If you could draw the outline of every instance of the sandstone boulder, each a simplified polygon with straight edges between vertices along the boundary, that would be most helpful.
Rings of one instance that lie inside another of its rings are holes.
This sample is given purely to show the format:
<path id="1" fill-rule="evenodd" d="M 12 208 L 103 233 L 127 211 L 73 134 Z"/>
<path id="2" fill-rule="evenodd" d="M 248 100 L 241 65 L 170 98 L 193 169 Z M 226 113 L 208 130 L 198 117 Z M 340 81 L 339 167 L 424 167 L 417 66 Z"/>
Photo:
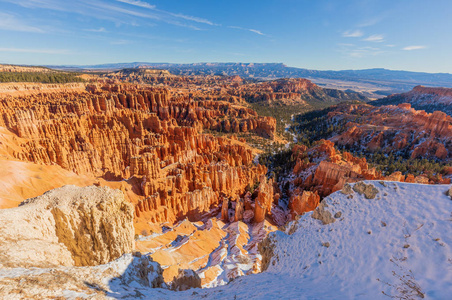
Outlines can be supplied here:
<path id="1" fill-rule="evenodd" d="M 133 254 L 133 259 L 130 263 L 125 271 L 120 278 L 122 284 L 127 286 L 131 285 L 134 281 L 142 286 L 154 288 L 166 288 L 163 277 L 163 271 L 159 263 L 155 262 L 150 255 L 151 254 L 142 255 L 138 252 Z"/>
<path id="2" fill-rule="evenodd" d="M 327 205 L 322 202 L 314 211 L 311 216 L 313 218 L 321 221 L 323 225 L 327 225 L 328 224 L 333 223 L 336 221 L 333 217 L 330 211 L 326 210 L 325 208 Z"/>
<path id="3" fill-rule="evenodd" d="M 47 192 L 39 197 L 28 199 L 16 208 L 0 210 L 0 266 L 7 267 L 41 267 L 64 266 L 91 266 L 107 263 L 131 251 L 134 246 L 133 207 L 125 200 L 122 192 L 105 187 L 87 187 L 66 186 Z"/>
<path id="4" fill-rule="evenodd" d="M 174 278 L 174 279 L 171 285 L 171 289 L 177 291 L 183 291 L 187 290 L 191 288 L 201 288 L 201 280 L 197 273 L 196 273 L 192 270 L 179 270 L 178 276 Z"/>
<path id="5" fill-rule="evenodd" d="M 367 184 L 363 182 L 359 182 L 355 184 L 354 183 L 353 190 L 356 192 L 361 195 L 362 194 L 364 194 L 365 198 L 368 199 L 374 199 L 376 196 L 378 192 L 378 188 L 377 190 L 371 183 Z"/>
<path id="6" fill-rule="evenodd" d="M 446 192 L 446 193 L 452 200 L 452 187 L 450 187 Z"/>

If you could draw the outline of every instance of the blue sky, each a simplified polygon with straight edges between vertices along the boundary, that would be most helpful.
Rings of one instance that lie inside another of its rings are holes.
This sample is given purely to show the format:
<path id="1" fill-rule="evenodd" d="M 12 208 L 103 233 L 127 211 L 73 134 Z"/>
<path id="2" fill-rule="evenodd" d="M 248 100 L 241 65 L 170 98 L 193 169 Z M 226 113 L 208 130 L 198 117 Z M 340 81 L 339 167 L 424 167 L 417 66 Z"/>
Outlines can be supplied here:
<path id="1" fill-rule="evenodd" d="M 0 62 L 19 64 L 92 64 L 141 61 L 182 63 L 199 62 L 282 62 L 290 66 L 322 70 L 355 69 L 382 67 L 390 69 L 452 73 L 452 1 L 446 0 L 249 0 L 214 1 L 210 0 L 4 0 L 0 0 Z"/>

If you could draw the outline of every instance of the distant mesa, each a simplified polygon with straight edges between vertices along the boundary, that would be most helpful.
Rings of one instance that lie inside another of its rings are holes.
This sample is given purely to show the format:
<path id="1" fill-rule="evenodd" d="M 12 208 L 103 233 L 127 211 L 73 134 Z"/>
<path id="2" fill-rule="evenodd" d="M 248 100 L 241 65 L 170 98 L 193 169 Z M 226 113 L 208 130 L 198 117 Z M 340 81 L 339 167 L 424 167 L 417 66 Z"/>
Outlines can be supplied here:
<path id="1" fill-rule="evenodd" d="M 427 87 L 419 85 L 413 88 L 410 92 L 392 95 L 371 103 L 376 106 L 385 105 L 397 105 L 403 103 L 409 103 L 414 108 L 418 110 L 424 110 L 427 112 L 431 113 L 435 111 L 441 111 L 451 116 L 452 116 L 452 88 L 436 87 Z"/>

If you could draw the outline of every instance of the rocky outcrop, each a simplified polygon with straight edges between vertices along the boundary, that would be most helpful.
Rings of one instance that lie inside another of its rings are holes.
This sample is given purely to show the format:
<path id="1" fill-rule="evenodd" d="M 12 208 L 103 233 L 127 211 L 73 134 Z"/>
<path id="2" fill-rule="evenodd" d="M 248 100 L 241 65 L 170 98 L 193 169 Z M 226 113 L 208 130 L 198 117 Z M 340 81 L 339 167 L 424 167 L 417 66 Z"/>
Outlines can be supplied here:
<path id="1" fill-rule="evenodd" d="M 289 192 L 289 206 L 292 219 L 297 215 L 314 210 L 319 206 L 321 199 L 336 191 L 340 190 L 349 183 L 369 179 L 377 179 L 383 176 L 373 168 L 369 168 L 365 158 L 358 158 L 347 152 L 337 152 L 332 141 L 324 140 L 320 140 L 315 146 L 308 148 L 303 145 L 295 145 L 292 150 L 292 159 L 296 162 L 292 172 L 292 179 L 288 181 L 289 187 L 285 187 Z"/>
<path id="2" fill-rule="evenodd" d="M 224 197 L 222 202 L 221 215 L 221 220 L 228 222 L 229 220 L 229 202 L 228 198 Z"/>
<path id="3" fill-rule="evenodd" d="M 148 295 L 153 292 L 153 288 L 166 288 L 162 275 L 162 270 L 159 264 L 153 261 L 149 254 L 136 256 L 129 253 L 107 264 L 87 267 L 67 267 L 34 268 L 26 269 L 22 268 L 8 269 L 0 269 L 1 282 L 0 299 L 52 299 L 65 298 L 74 299 L 78 297 L 86 299 L 111 299 L 113 295 L 130 295 L 136 297 L 146 291 Z M 161 297 L 163 289 L 155 290 L 157 297 Z"/>
<path id="4" fill-rule="evenodd" d="M 300 193 L 294 193 L 290 199 L 289 205 L 292 215 L 300 215 L 306 212 L 312 211 L 317 208 L 320 202 L 320 196 L 315 191 L 314 193 L 309 191 L 302 191 L 300 196 Z"/>
<path id="5" fill-rule="evenodd" d="M 314 211 L 311 216 L 314 219 L 320 220 L 324 226 L 325 225 L 330 224 L 335 222 L 336 221 L 329 210 L 325 209 L 328 205 L 322 202 Z"/>
<path id="6" fill-rule="evenodd" d="M 0 64 L 0 72 L 30 72 L 49 73 L 53 73 L 58 72 L 49 68 L 42 67 L 24 66 L 18 65 L 14 65 Z"/>
<path id="7" fill-rule="evenodd" d="M 374 185 L 370 184 L 372 183 L 367 184 L 363 182 L 358 182 L 353 185 L 353 190 L 359 194 L 361 195 L 364 194 L 365 198 L 368 199 L 374 199 L 378 193 L 379 192 L 378 189 L 376 189 Z"/>
<path id="8" fill-rule="evenodd" d="M 160 265 L 151 258 L 150 254 L 143 255 L 138 252 L 134 252 L 132 260 L 123 274 L 119 277 L 122 285 L 129 286 L 133 284 L 138 284 L 144 287 L 157 288 L 166 288 L 167 286 L 163 278 L 163 271 Z"/>
<path id="9" fill-rule="evenodd" d="M 107 263 L 132 250 L 134 246 L 133 211 L 133 206 L 125 200 L 122 191 L 92 186 L 83 188 L 72 186 L 65 186 L 45 193 L 41 196 L 24 201 L 18 208 L 0 210 L 0 264 L 4 267 L 34 267 L 69 266 L 91 266 Z"/>
<path id="10" fill-rule="evenodd" d="M 171 289 L 175 291 L 184 291 L 193 288 L 201 288 L 201 280 L 199 276 L 192 270 L 179 270 L 179 272 L 178 276 L 174 278 L 171 285 Z"/>

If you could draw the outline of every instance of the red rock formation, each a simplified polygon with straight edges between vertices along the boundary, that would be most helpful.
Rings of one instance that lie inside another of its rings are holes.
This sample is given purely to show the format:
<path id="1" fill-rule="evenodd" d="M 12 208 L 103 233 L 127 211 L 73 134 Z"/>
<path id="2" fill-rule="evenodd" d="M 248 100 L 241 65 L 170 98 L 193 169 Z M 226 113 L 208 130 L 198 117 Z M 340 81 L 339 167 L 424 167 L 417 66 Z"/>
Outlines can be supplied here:
<path id="1" fill-rule="evenodd" d="M 108 85 L 101 89 L 90 87 L 88 92 L 69 92 L 31 95 L 26 97 L 5 97 L 0 100 L 0 125 L 17 134 L 17 147 L 10 150 L 12 156 L 17 159 L 42 164 L 55 164 L 79 174 L 91 174 L 111 180 L 134 178 L 136 192 L 144 197 L 135 210 L 138 217 L 144 216 L 152 222 L 173 221 L 187 216 L 196 219 L 203 213 L 219 206 L 220 193 L 229 198 L 238 199 L 248 185 L 253 186 L 266 171 L 265 167 L 253 164 L 251 150 L 238 144 L 234 140 L 202 134 L 203 129 L 234 132 L 251 131 L 270 138 L 274 136 L 276 123 L 273 118 L 260 117 L 250 109 L 216 101 L 194 101 L 185 96 L 172 95 L 167 89 L 153 89 L 138 87 L 134 85 Z"/>
<path id="2" fill-rule="evenodd" d="M 244 199 L 238 199 L 236 202 L 235 212 L 234 217 L 234 221 L 237 222 L 242 220 L 243 219 L 244 207 Z"/>
<path id="3" fill-rule="evenodd" d="M 405 177 L 401 172 L 396 172 L 386 177 L 372 168 L 369 168 L 365 158 L 358 158 L 347 152 L 341 153 L 335 150 L 333 142 L 326 140 L 321 140 L 314 146 L 308 149 L 306 146 L 295 145 L 292 150 L 293 157 L 296 162 L 293 171 L 293 178 L 289 182 L 289 207 L 293 216 L 315 209 L 318 205 L 321 198 L 325 197 L 334 192 L 342 189 L 345 184 L 365 180 L 382 180 L 419 183 L 439 183 L 444 184 L 451 183 L 449 178 L 443 179 L 441 175 L 430 176 L 422 175 L 416 177 L 410 174 Z"/>
<path id="4" fill-rule="evenodd" d="M 317 145 L 309 149 L 304 146 L 294 146 L 292 151 L 296 161 L 293 172 L 297 177 L 291 182 L 294 186 L 294 191 L 291 196 L 296 197 L 301 195 L 301 191 L 295 192 L 296 188 L 300 188 L 306 190 L 316 191 L 319 195 L 323 197 L 342 188 L 345 183 L 368 179 L 374 179 L 381 178 L 381 175 L 373 169 L 369 169 L 365 158 L 356 158 L 346 151 L 342 154 L 336 151 L 332 142 L 327 140 L 320 140 Z"/>
<path id="5" fill-rule="evenodd" d="M 318 192 L 302 191 L 300 195 L 300 191 L 295 191 L 292 195 L 290 199 L 289 206 L 292 215 L 300 215 L 306 212 L 313 211 L 319 205 L 320 201 L 320 196 L 316 193 Z"/>
<path id="6" fill-rule="evenodd" d="M 451 157 L 452 153 L 452 118 L 439 110 L 429 114 L 424 111 L 418 111 L 412 108 L 410 104 L 400 104 L 397 106 L 388 106 L 376 107 L 368 105 L 359 105 L 339 106 L 333 111 L 328 114 L 328 118 L 337 122 L 342 122 L 346 123 L 346 128 L 344 132 L 330 139 L 341 146 L 348 147 L 365 147 L 371 151 L 395 152 L 399 151 L 404 152 L 409 152 L 412 158 L 438 158 L 443 160 Z"/>
<path id="7" fill-rule="evenodd" d="M 255 201 L 254 216 L 254 222 L 259 223 L 265 220 L 266 215 L 270 215 L 274 198 L 273 179 L 267 180 L 265 176 L 260 177 L 260 184 L 258 190 L 258 195 Z"/>
<path id="8" fill-rule="evenodd" d="M 431 87 L 427 87 L 419 85 L 419 86 L 414 87 L 412 91 L 417 93 L 420 94 L 430 94 L 439 96 L 444 97 L 451 97 L 452 99 L 452 90 L 451 88 Z"/>
<path id="9" fill-rule="evenodd" d="M 423 109 L 430 112 L 435 110 L 439 110 L 451 115 L 452 111 L 450 107 L 452 103 L 452 88 L 431 87 L 415 86 L 412 91 L 405 93 L 399 94 L 395 94 L 383 99 L 377 101 L 377 104 L 399 104 L 404 102 L 408 103 L 417 109 Z"/>
<path id="10" fill-rule="evenodd" d="M 306 99 L 315 99 L 323 101 L 337 101 L 338 99 L 351 100 L 360 100 L 358 94 L 334 90 L 330 90 L 321 88 L 307 79 L 295 78 L 259 82 L 243 79 L 238 76 L 199 76 L 195 75 L 187 76 L 177 76 L 162 72 L 162 70 L 130 69 L 107 74 L 103 76 L 104 80 L 110 84 L 122 81 L 141 84 L 145 83 L 153 85 L 162 84 L 175 90 L 177 95 L 183 96 L 187 96 L 191 99 L 203 101 L 211 100 L 218 101 L 223 101 L 231 103 L 252 102 L 263 102 L 269 105 L 308 105 Z"/>
<path id="11" fill-rule="evenodd" d="M 271 81 L 260 82 L 260 83 L 244 85 L 238 90 L 233 91 L 233 94 L 245 99 L 249 102 L 264 102 L 268 104 L 273 104 L 273 103 L 290 105 L 299 104 L 307 105 L 302 96 L 322 89 L 310 81 L 305 79 L 298 78 L 296 79 L 282 79 Z"/>
<path id="12" fill-rule="evenodd" d="M 385 177 L 385 180 L 390 181 L 406 182 L 405 181 L 405 175 L 404 175 L 399 171 L 397 171 L 392 174 L 388 176 Z M 410 181 L 406 181 L 409 182 L 415 182 L 414 176 L 410 174 L 409 175 Z M 413 178 L 413 181 L 411 181 L 411 178 Z"/>
<path id="13" fill-rule="evenodd" d="M 225 221 L 223 222 L 228 222 L 229 220 L 229 203 L 228 198 L 224 197 L 222 202 L 221 215 L 221 220 Z"/>

